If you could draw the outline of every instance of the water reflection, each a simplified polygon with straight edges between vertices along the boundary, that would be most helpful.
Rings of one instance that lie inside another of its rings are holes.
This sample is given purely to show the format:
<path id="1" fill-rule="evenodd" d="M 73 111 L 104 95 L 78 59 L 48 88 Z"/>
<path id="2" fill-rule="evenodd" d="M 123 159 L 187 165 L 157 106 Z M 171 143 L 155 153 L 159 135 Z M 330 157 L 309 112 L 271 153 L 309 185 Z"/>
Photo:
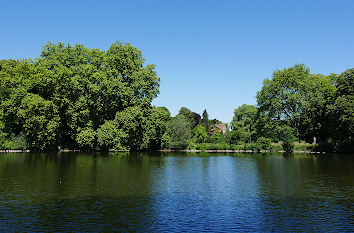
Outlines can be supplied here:
<path id="1" fill-rule="evenodd" d="M 354 196 L 353 191 L 354 177 L 353 158 L 349 156 L 319 156 L 305 155 L 285 156 L 274 154 L 252 154 L 152 153 L 81 154 L 77 153 L 43 154 L 0 154 L 0 231 L 109 231 L 113 230 L 128 231 L 223 231 L 228 232 L 237 230 L 248 231 L 350 231 L 354 228 L 352 221 Z"/>
<path id="2" fill-rule="evenodd" d="M 261 181 L 262 193 L 262 205 L 265 221 L 273 224 L 267 224 L 266 231 L 283 231 L 291 229 L 291 231 L 352 231 L 354 226 L 352 222 L 354 197 L 353 194 L 353 158 L 349 156 L 342 157 L 334 156 L 320 156 L 299 155 L 287 157 L 269 157 L 256 159 L 258 172 Z"/>

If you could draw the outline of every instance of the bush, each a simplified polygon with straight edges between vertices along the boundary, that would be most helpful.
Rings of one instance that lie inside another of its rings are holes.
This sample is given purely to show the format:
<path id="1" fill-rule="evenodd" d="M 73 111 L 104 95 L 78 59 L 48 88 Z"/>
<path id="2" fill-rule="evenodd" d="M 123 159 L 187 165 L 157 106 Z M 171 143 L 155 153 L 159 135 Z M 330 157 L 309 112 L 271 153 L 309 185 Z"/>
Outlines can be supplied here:
<path id="1" fill-rule="evenodd" d="M 229 145 L 225 143 L 199 143 L 201 144 L 197 144 L 190 148 L 189 149 L 198 149 L 203 151 L 208 150 L 226 150 L 230 149 L 230 145 Z"/>
<path id="2" fill-rule="evenodd" d="M 244 146 L 244 150 L 252 150 L 254 148 L 252 144 L 253 143 L 247 143 L 242 146 Z"/>
<path id="3" fill-rule="evenodd" d="M 169 148 L 170 141 L 170 137 L 168 133 L 166 132 L 165 132 L 162 137 L 161 140 L 161 148 L 165 149 L 168 148 Z"/>
<path id="4" fill-rule="evenodd" d="M 17 135 L 12 134 L 10 137 L 4 140 L 3 141 L 2 148 L 0 149 L 11 150 L 24 150 L 28 148 L 26 138 L 24 134 Z"/>
<path id="5" fill-rule="evenodd" d="M 80 132 L 77 135 L 76 140 L 78 144 L 79 144 L 81 148 L 88 149 L 93 149 L 95 146 L 96 137 L 97 133 L 92 128 L 88 127 L 89 128 L 84 129 Z"/>
<path id="6" fill-rule="evenodd" d="M 254 152 L 260 152 L 261 150 L 261 148 L 259 144 L 257 143 L 249 143 L 250 150 L 252 150 Z"/>
<path id="7" fill-rule="evenodd" d="M 282 145 L 278 144 L 271 144 L 271 146 L 270 151 L 277 152 L 278 151 L 282 151 L 283 149 Z"/>
<path id="8" fill-rule="evenodd" d="M 0 150 L 3 149 L 5 149 L 6 138 L 7 134 L 0 131 Z"/>
<path id="9" fill-rule="evenodd" d="M 301 151 L 313 151 L 316 147 L 317 145 L 316 144 L 300 143 L 296 143 L 294 147 L 294 150 Z"/>
<path id="10" fill-rule="evenodd" d="M 291 128 L 289 127 L 285 127 L 283 128 L 282 137 L 282 142 L 283 140 L 282 146 L 284 151 L 288 153 L 289 153 L 293 152 L 294 148 L 294 145 L 295 137 L 293 133 Z"/>
<path id="11" fill-rule="evenodd" d="M 268 151 L 271 150 L 271 139 L 262 137 L 258 138 L 257 141 L 258 147 L 262 150 Z"/>

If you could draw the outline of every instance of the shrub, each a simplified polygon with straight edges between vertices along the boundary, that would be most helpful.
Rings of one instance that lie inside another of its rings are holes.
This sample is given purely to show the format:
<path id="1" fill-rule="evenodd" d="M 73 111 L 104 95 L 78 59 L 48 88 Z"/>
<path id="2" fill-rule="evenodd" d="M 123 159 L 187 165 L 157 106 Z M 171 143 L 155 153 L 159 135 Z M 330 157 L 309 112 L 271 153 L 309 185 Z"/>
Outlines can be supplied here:
<path id="1" fill-rule="evenodd" d="M 259 144 L 257 143 L 249 143 L 249 147 L 251 151 L 252 150 L 254 152 L 260 152 L 261 150 L 261 148 Z"/>
<path id="2" fill-rule="evenodd" d="M 77 142 L 80 146 L 81 147 L 85 149 L 93 149 L 95 146 L 96 137 L 97 133 L 92 128 L 88 127 L 89 128 L 84 129 L 80 132 L 77 135 L 76 140 Z"/>
<path id="3" fill-rule="evenodd" d="M 24 134 L 22 132 L 21 134 L 16 136 L 17 135 L 11 134 L 9 138 L 5 139 L 3 142 L 3 144 L 1 149 L 14 150 L 24 150 L 28 148 L 26 138 Z"/>
<path id="4" fill-rule="evenodd" d="M 191 148 L 188 149 L 198 149 L 203 151 L 208 150 L 227 150 L 231 148 L 230 145 L 229 145 L 225 143 L 198 143 L 200 144 L 196 144 Z"/>
<path id="5" fill-rule="evenodd" d="M 299 144 L 295 144 L 294 149 L 294 150 L 301 151 L 313 151 L 316 147 L 318 145 L 314 144 L 302 143 L 297 143 Z"/>
<path id="6" fill-rule="evenodd" d="M 282 142 L 282 148 L 286 153 L 290 153 L 293 152 L 294 148 L 295 137 L 293 133 L 293 129 L 291 127 L 284 125 L 284 126 L 280 128 L 280 138 Z"/>
<path id="7" fill-rule="evenodd" d="M 282 151 L 283 149 L 282 145 L 278 144 L 271 144 L 270 152 L 271 151 L 276 151 L 274 152 L 278 151 Z"/>
<path id="8" fill-rule="evenodd" d="M 257 139 L 257 142 L 258 146 L 261 150 L 265 150 L 267 151 L 271 149 L 271 139 L 262 137 L 261 137 Z"/>
<path id="9" fill-rule="evenodd" d="M 165 149 L 168 148 L 169 148 L 170 142 L 170 137 L 168 133 L 166 132 L 165 132 L 162 137 L 161 140 L 161 148 Z"/>

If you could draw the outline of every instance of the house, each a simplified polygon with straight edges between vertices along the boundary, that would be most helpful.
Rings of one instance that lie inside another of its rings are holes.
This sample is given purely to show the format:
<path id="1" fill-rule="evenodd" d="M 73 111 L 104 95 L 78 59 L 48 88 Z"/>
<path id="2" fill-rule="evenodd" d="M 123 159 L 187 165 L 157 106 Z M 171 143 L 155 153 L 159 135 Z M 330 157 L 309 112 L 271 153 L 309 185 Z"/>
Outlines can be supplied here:
<path id="1" fill-rule="evenodd" d="M 218 133 L 222 132 L 224 135 L 226 132 L 226 125 L 224 124 L 214 124 L 210 125 L 210 127 L 209 134 L 212 135 L 216 132 Z"/>

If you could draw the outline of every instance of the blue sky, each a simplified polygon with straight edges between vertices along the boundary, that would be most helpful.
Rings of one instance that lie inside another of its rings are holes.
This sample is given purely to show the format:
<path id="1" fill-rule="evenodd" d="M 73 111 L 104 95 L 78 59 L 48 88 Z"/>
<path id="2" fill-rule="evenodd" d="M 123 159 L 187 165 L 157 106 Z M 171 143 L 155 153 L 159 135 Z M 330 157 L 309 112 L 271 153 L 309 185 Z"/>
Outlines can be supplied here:
<path id="1" fill-rule="evenodd" d="M 303 63 L 309 66 L 312 72 L 321 74 L 338 73 L 353 67 L 354 57 L 354 1 L 222 1 L 165 1 L 17 1 L 1 2 L 0 59 L 38 57 L 44 44 L 48 41 L 74 44 L 79 43 L 91 48 L 108 49 L 111 44 L 118 40 L 127 42 L 142 50 L 147 63 L 156 64 L 158 75 L 161 79 L 159 96 L 153 101 L 154 105 L 167 107 L 174 116 L 183 105 L 200 114 L 207 108 L 210 118 L 216 118 L 230 123 L 235 108 L 243 104 L 256 104 L 255 93 L 261 89 L 263 80 L 270 77 L 275 70 L 291 66 L 297 63 Z"/>

